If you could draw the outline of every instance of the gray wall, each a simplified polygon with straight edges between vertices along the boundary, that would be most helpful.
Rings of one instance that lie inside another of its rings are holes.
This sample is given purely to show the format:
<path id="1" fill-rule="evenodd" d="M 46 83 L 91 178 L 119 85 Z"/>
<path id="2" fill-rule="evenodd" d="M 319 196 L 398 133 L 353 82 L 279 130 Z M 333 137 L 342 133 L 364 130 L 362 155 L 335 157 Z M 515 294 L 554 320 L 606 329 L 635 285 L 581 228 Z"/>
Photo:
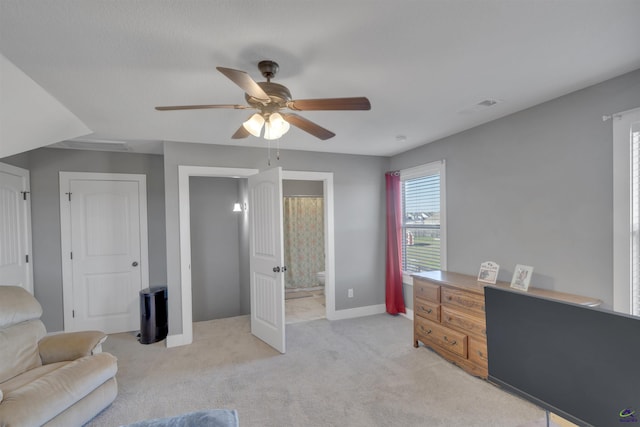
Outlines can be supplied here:
<path id="1" fill-rule="evenodd" d="M 388 158 L 282 150 L 279 161 L 272 160 L 272 167 L 281 166 L 286 170 L 334 172 L 336 272 L 336 310 L 345 309 L 384 303 L 384 198 L 384 173 L 387 169 Z M 181 288 L 179 270 L 178 173 L 178 165 L 210 166 L 267 169 L 267 150 L 246 147 L 166 142 L 164 146 L 167 236 L 167 273 L 169 292 L 169 334 L 178 334 L 182 332 L 181 317 Z M 354 288 L 354 298 L 347 299 L 347 288 Z"/>
<path id="2" fill-rule="evenodd" d="M 476 275 L 481 262 L 489 260 L 497 262 L 501 266 L 499 280 L 510 281 L 516 264 L 532 265 L 534 269 L 531 286 L 585 295 L 602 299 L 606 308 L 612 308 L 612 121 L 602 122 L 602 116 L 640 106 L 640 70 L 622 76 L 401 154 L 391 158 L 391 169 L 400 169 L 446 158 L 446 173 L 448 270 Z"/>
<path id="3" fill-rule="evenodd" d="M 192 298 L 193 321 L 202 321 L 237 316 L 245 313 L 241 313 L 239 256 L 240 240 L 239 223 L 243 214 L 232 212 L 233 203 L 240 201 L 239 195 L 238 180 L 233 178 L 190 177 L 191 254 Z"/>
<path id="4" fill-rule="evenodd" d="M 76 172 L 126 173 L 144 174 L 147 176 L 147 195 L 149 250 L 149 275 L 150 285 L 166 285 L 166 275 L 164 179 L 162 156 L 154 155 L 43 148 L 0 160 L 30 170 L 34 281 L 34 294 L 43 306 L 42 319 L 50 333 L 63 330 L 63 312 L 59 191 L 59 171 Z"/>

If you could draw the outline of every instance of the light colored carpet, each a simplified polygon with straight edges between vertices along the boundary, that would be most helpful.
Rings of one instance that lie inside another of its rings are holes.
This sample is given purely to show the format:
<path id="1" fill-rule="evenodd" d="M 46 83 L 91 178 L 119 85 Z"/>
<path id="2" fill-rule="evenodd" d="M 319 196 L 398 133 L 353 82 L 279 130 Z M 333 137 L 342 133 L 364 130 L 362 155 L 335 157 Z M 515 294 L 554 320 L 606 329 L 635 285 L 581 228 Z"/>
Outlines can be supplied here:
<path id="1" fill-rule="evenodd" d="M 285 301 L 285 320 L 287 324 L 302 322 L 321 319 L 326 317 L 325 297 L 323 293 L 317 294 L 310 294 L 299 298 L 287 299 Z"/>
<path id="2" fill-rule="evenodd" d="M 424 426 L 443 427 L 468 426 L 515 427 L 535 422 L 545 416 L 542 410 L 482 380 L 470 376 L 429 350 L 412 346 L 412 322 L 406 318 L 383 315 L 336 321 L 318 320 L 287 325 L 287 353 L 282 355 L 251 335 L 248 316 L 194 323 L 194 343 L 189 346 L 167 349 L 162 342 L 149 345 L 138 344 L 133 334 L 113 334 L 102 346 L 119 358 L 119 394 L 113 404 L 90 422 L 88 426 L 115 426 L 145 419 L 172 416 L 191 411 L 220 408 L 236 409 L 242 427 L 331 426 Z"/>

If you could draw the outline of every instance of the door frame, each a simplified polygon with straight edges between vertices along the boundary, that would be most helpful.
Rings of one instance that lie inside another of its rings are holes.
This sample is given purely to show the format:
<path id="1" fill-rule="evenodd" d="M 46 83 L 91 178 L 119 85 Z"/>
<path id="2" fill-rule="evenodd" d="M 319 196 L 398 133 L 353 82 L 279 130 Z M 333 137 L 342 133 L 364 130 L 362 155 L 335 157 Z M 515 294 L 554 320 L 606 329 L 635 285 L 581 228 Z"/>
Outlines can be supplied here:
<path id="1" fill-rule="evenodd" d="M 72 261 L 70 256 L 71 250 L 71 210 L 68 195 L 71 180 L 89 180 L 103 181 L 107 180 L 118 181 L 135 181 L 139 183 L 140 252 L 141 289 L 149 287 L 148 233 L 146 175 L 140 174 L 99 173 L 81 172 L 69 172 L 59 171 L 60 187 L 60 200 L 61 248 L 62 278 L 63 292 L 63 330 L 68 331 L 73 322 L 73 272 Z"/>
<path id="2" fill-rule="evenodd" d="M 33 275 L 33 265 L 32 244 L 31 202 L 30 177 L 30 170 L 0 162 L 0 172 L 17 176 L 22 178 L 23 190 L 29 196 L 25 196 L 25 204 L 26 202 L 24 217 L 23 219 L 25 222 L 23 233 L 27 235 L 22 235 L 24 245 L 25 253 L 29 258 L 27 269 L 27 286 L 26 290 L 33 295 L 35 294 Z"/>
<path id="3" fill-rule="evenodd" d="M 169 335 L 166 340 L 166 347 L 172 347 L 191 344 L 193 339 L 191 262 L 191 237 L 189 180 L 190 176 L 245 178 L 260 172 L 258 169 L 178 165 L 178 174 L 179 221 L 180 249 L 180 263 L 182 323 L 182 334 Z M 326 315 L 327 319 L 332 320 L 336 319 L 335 308 L 335 262 L 334 233 L 334 213 L 333 172 L 293 171 L 282 170 L 282 180 L 300 180 L 323 181 L 325 202 L 325 249 L 326 253 L 325 262 L 325 295 Z"/>

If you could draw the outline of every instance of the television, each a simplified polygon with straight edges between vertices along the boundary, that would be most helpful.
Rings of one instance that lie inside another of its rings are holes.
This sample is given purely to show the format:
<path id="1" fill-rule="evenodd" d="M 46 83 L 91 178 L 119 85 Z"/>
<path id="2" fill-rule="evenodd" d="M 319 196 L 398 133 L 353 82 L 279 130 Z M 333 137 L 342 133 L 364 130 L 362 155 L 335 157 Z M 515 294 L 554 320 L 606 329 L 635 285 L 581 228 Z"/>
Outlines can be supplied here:
<path id="1" fill-rule="evenodd" d="M 584 306 L 542 298 L 518 291 L 487 286 L 485 290 L 488 364 L 488 380 L 525 399 L 578 425 L 602 427 L 640 425 L 640 318 Z"/>

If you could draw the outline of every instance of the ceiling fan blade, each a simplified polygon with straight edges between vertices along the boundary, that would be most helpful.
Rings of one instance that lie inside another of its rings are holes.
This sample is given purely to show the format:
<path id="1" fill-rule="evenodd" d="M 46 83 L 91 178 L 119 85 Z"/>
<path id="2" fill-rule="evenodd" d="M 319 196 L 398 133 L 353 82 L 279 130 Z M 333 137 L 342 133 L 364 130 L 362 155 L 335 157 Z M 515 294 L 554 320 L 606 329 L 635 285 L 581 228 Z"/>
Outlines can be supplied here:
<path id="1" fill-rule="evenodd" d="M 235 83 L 249 95 L 257 99 L 267 102 L 271 102 L 271 100 L 261 87 L 250 77 L 248 73 L 238 70 L 222 67 L 217 67 L 215 68 Z"/>
<path id="2" fill-rule="evenodd" d="M 352 97 L 350 98 L 335 98 L 313 99 L 292 100 L 287 103 L 287 105 L 290 109 L 299 111 L 322 110 L 371 110 L 371 105 L 369 101 L 366 97 Z"/>
<path id="3" fill-rule="evenodd" d="M 242 105 L 222 104 L 216 105 L 194 105 L 172 106 L 163 106 L 155 107 L 155 109 L 160 111 L 179 110 L 207 109 L 248 109 L 252 107 Z"/>
<path id="4" fill-rule="evenodd" d="M 231 139 L 241 139 L 246 138 L 251 135 L 250 134 L 245 128 L 242 124 L 233 135 L 232 135 Z"/>
<path id="5" fill-rule="evenodd" d="M 326 140 L 332 138 L 336 134 L 316 124 L 315 123 L 296 114 L 290 113 L 283 113 L 282 115 L 285 120 L 292 125 L 297 127 L 301 129 L 322 140 Z"/>

